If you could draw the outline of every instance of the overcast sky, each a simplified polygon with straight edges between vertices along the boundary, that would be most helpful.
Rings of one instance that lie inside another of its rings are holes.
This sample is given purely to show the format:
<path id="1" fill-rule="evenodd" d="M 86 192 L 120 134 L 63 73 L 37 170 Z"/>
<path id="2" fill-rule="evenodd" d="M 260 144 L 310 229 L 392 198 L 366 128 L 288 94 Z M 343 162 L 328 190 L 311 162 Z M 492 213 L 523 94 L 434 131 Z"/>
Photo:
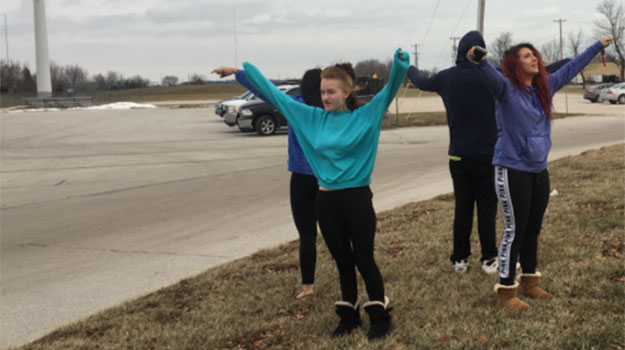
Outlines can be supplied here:
<path id="1" fill-rule="evenodd" d="M 60 65 L 79 65 L 87 70 L 90 76 L 114 70 L 128 77 L 138 74 L 159 83 L 164 75 L 174 75 L 184 82 L 190 74 L 197 73 L 216 80 L 209 72 L 218 65 L 240 65 L 244 61 L 252 62 L 271 78 L 299 77 L 306 69 L 348 60 L 354 63 L 369 58 L 387 60 L 398 46 L 410 52 L 414 63 L 414 44 L 419 44 L 419 67 L 444 69 L 451 65 L 451 36 L 459 36 L 476 28 L 477 0 L 320 0 L 313 1 L 273 0 L 46 0 L 46 9 L 50 60 Z M 502 32 L 511 31 L 515 42 L 528 41 L 539 47 L 548 41 L 559 38 L 559 28 L 554 19 L 566 19 L 563 28 L 564 35 L 583 30 L 588 42 L 595 39 L 593 21 L 601 16 L 595 12 L 599 0 L 523 0 L 486 0 L 485 38 L 488 45 Z M 6 14 L 9 58 L 36 69 L 33 11 L 33 0 L 2 0 L 0 13 Z M 7 58 L 4 23 L 2 27 L 2 60 Z"/>

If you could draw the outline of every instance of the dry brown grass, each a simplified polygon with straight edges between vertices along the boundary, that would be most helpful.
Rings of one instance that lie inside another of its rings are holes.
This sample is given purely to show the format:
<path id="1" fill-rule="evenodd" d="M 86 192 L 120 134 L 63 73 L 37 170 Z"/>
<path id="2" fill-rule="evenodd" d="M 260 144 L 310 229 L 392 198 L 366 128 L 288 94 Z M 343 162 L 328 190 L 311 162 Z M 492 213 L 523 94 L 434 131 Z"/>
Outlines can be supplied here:
<path id="1" fill-rule="evenodd" d="M 180 101 L 207 100 L 218 100 L 241 95 L 246 89 L 238 84 L 215 84 L 211 85 L 194 85 L 166 87 L 155 87 L 102 92 L 96 94 L 95 98 L 98 104 L 102 104 L 122 101 L 143 102 L 149 101 L 151 102 L 175 100 Z"/>
<path id="2" fill-rule="evenodd" d="M 554 294 L 553 301 L 527 300 L 533 309 L 522 314 L 495 308 L 495 295 L 492 289 L 498 277 L 483 274 L 479 268 L 479 253 L 471 257 L 472 268 L 465 274 L 454 273 L 448 260 L 451 247 L 453 196 L 449 194 L 379 213 L 376 254 L 393 307 L 394 331 L 385 341 L 369 343 L 365 336 L 368 319 L 362 329 L 345 338 L 331 340 L 329 333 L 337 323 L 332 303 L 339 298 L 337 271 L 326 249 L 320 239 L 315 298 L 296 302 L 293 292 L 298 282 L 298 243 L 294 241 L 209 270 L 204 273 L 56 331 L 41 339 L 20 349 L 299 349 L 581 349 L 625 349 L 624 199 L 625 183 L 624 144 L 558 160 L 550 165 L 552 188 L 559 190 L 559 195 L 551 197 L 539 245 L 539 268 L 543 273 L 542 286 Z M 473 234 L 473 252 L 479 252 L 476 234 Z"/>
<path id="3" fill-rule="evenodd" d="M 447 125 L 446 114 L 443 110 L 438 112 L 427 112 L 403 113 L 398 114 L 390 113 L 384 118 L 382 125 L 383 130 L 405 127 L 422 126 L 443 125 Z M 585 115 L 581 113 L 571 113 L 567 114 L 563 113 L 553 113 L 553 118 L 558 119 L 570 117 Z"/>

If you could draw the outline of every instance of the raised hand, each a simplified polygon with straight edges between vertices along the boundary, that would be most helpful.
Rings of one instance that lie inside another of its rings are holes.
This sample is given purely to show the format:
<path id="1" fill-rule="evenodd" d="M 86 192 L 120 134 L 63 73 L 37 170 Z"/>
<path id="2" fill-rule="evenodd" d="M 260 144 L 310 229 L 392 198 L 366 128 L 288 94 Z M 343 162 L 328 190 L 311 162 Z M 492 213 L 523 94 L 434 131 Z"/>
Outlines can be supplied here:
<path id="1" fill-rule="evenodd" d="M 600 40 L 603 46 L 606 47 L 607 47 L 613 43 L 614 41 L 613 39 L 605 36 L 602 36 Z"/>
<path id="2" fill-rule="evenodd" d="M 476 61 L 476 57 L 475 52 L 477 46 L 474 46 L 467 52 L 466 57 L 469 61 L 477 64 L 481 62 Z M 486 60 L 486 55 L 485 55 L 478 61 L 482 61 Z"/>
<path id="3" fill-rule="evenodd" d="M 213 73 L 217 74 L 222 78 L 235 74 L 238 69 L 235 67 L 220 66 L 212 71 L 211 73 Z"/>

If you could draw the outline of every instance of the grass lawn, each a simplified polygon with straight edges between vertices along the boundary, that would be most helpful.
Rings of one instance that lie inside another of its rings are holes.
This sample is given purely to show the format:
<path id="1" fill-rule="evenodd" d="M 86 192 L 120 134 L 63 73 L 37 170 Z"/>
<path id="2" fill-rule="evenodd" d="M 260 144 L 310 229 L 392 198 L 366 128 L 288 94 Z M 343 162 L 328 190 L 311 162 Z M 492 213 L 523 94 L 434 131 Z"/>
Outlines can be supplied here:
<path id="1" fill-rule="evenodd" d="M 298 242 L 294 241 L 209 270 L 199 275 L 60 329 L 21 349 L 312 349 L 597 349 L 625 349 L 624 197 L 625 185 L 625 148 L 622 144 L 561 159 L 550 164 L 552 189 L 557 189 L 559 195 L 551 197 L 540 238 L 539 253 L 539 270 L 543 272 L 542 286 L 555 295 L 552 301 L 524 299 L 533 307 L 531 311 L 518 313 L 497 309 L 493 285 L 498 281 L 496 276 L 483 274 L 479 266 L 479 244 L 474 233 L 470 272 L 463 274 L 454 273 L 447 258 L 450 252 L 453 211 L 453 195 L 449 194 L 378 213 L 378 230 L 376 242 L 376 257 L 385 281 L 387 294 L 391 299 L 395 329 L 385 341 L 369 343 L 365 335 L 369 320 L 365 315 L 363 328 L 344 338 L 332 339 L 328 335 L 338 322 L 332 306 L 339 296 L 337 271 L 321 239 L 318 240 L 318 258 L 314 298 L 297 302 L 293 297 L 298 285 Z M 367 298 L 361 282 L 360 295 Z"/>

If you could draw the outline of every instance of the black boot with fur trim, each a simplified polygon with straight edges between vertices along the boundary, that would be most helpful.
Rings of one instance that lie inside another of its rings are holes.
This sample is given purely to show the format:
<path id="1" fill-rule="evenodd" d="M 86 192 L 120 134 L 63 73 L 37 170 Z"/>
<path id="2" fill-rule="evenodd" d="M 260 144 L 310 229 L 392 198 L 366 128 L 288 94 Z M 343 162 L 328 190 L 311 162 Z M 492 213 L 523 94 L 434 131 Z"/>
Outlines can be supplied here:
<path id="1" fill-rule="evenodd" d="M 360 298 L 358 298 L 355 304 L 345 301 L 339 301 L 335 303 L 335 308 L 336 314 L 340 317 L 340 321 L 337 327 L 332 333 L 332 337 L 337 337 L 346 335 L 350 334 L 353 330 L 361 325 L 361 320 L 359 311 L 360 305 Z"/>
<path id="2" fill-rule="evenodd" d="M 393 309 L 389 307 L 389 298 L 385 296 L 384 303 L 380 301 L 371 301 L 364 304 L 363 307 L 369 316 L 371 325 L 367 335 L 368 339 L 371 340 L 381 339 L 385 337 L 390 333 L 392 326 L 390 312 Z"/>

